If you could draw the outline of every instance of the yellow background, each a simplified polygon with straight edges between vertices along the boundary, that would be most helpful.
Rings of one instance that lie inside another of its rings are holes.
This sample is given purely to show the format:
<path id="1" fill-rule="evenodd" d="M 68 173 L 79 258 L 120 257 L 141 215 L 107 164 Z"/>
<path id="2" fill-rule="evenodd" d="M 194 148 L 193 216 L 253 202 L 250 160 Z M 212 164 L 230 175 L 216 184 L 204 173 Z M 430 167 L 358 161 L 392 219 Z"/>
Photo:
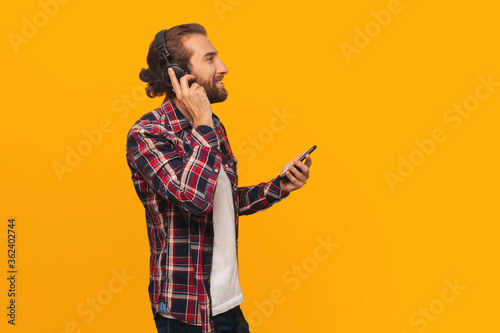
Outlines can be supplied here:
<path id="1" fill-rule="evenodd" d="M 149 251 L 144 212 L 133 188 L 125 156 L 125 137 L 132 124 L 142 115 L 159 106 L 161 99 L 143 98 L 138 73 L 146 64 L 147 47 L 158 30 L 182 23 L 201 22 L 230 72 L 224 80 L 230 98 L 212 108 L 224 123 L 240 168 L 240 187 L 272 179 L 290 159 L 316 144 L 308 185 L 266 211 L 240 219 L 240 274 L 245 300 L 241 307 L 254 332 L 498 332 L 498 233 L 499 141 L 498 130 L 500 94 L 499 86 L 455 130 L 444 118 L 448 109 L 474 95 L 481 76 L 500 83 L 499 6 L 495 1 L 452 1 L 404 0 L 397 6 L 386 1 L 327 2 L 323 1 L 279 2 L 257 0 L 109 2 L 72 0 L 46 11 L 37 0 L 5 3 L 1 16 L 1 210 L 1 332 L 155 332 L 147 291 Z M 17 218 L 17 319 L 15 327 L 7 324 L 7 218 Z M 401 158 L 418 155 L 416 141 L 429 139 L 436 127 L 447 135 L 411 174 L 390 188 L 385 173 L 397 174 Z M 67 164 L 67 151 L 79 147 L 88 154 L 58 178 L 53 163 Z M 339 246 L 325 258 L 315 256 L 317 247 L 328 238 Z M 397 8 L 386 26 L 377 25 L 372 12 Z M 107 132 L 90 147 L 84 133 L 99 130 L 103 125 Z M 356 32 L 368 28 L 372 37 L 363 44 Z M 340 45 L 357 46 L 364 44 L 347 58 Z M 260 140 L 254 156 L 248 151 L 252 137 Z M 455 282 L 466 288 L 453 293 L 446 284 Z M 16 47 L 11 41 L 13 34 L 23 38 L 28 37 Z M 119 283 L 114 274 L 125 272 L 128 280 Z M 286 111 L 287 123 L 272 119 Z M 37 32 L 26 28 L 26 22 L 38 23 Z M 418 314 L 428 308 L 431 318 Z M 122 99 L 135 93 L 128 105 Z M 89 305 L 93 298 L 98 300 L 96 309 Z"/>

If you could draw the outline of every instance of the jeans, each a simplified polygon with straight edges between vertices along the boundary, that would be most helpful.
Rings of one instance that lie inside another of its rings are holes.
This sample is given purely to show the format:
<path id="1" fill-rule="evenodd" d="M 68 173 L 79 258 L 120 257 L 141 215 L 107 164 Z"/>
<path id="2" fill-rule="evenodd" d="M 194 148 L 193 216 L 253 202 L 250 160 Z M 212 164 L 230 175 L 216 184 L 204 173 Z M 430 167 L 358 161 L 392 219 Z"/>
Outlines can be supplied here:
<path id="1" fill-rule="evenodd" d="M 226 312 L 217 315 L 213 317 L 216 333 L 250 333 L 248 324 L 244 317 L 239 305 L 234 308 Z M 167 318 L 157 314 L 155 318 L 155 322 L 158 332 L 159 333 L 201 333 L 202 331 L 201 326 L 190 325 L 178 320 Z"/>

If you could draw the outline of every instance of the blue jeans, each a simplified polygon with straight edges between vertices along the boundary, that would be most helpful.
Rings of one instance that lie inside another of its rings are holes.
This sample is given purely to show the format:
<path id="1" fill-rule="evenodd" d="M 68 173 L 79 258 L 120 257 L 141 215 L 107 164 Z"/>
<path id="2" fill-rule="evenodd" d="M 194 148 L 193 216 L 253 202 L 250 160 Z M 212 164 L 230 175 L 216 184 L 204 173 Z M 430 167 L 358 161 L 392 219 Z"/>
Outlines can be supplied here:
<path id="1" fill-rule="evenodd" d="M 213 317 L 216 333 L 250 333 L 248 324 L 244 317 L 239 305 L 234 308 L 226 312 L 217 315 Z M 202 331 L 201 326 L 190 325 L 178 320 L 167 318 L 157 314 L 155 318 L 155 322 L 158 332 L 159 333 L 201 333 Z"/>

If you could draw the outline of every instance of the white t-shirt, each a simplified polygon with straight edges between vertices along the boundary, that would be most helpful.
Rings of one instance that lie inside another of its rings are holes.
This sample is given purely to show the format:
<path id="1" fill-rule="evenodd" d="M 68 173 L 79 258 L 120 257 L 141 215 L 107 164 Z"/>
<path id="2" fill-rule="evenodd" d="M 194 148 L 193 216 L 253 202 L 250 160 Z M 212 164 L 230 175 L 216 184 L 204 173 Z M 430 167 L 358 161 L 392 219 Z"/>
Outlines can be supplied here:
<path id="1" fill-rule="evenodd" d="M 212 300 L 212 316 L 228 311 L 244 301 L 239 281 L 237 255 L 236 252 L 236 236 L 234 214 L 234 206 L 232 186 L 228 177 L 224 170 L 223 166 L 221 166 L 214 196 L 213 212 L 214 234 L 214 244 L 212 266 L 210 280 L 210 292 Z M 168 313 L 164 312 L 159 312 L 160 315 L 169 318 L 175 318 Z"/>
<path id="2" fill-rule="evenodd" d="M 244 301 L 239 281 L 237 256 L 236 249 L 236 236 L 234 214 L 234 203 L 232 186 L 229 179 L 226 174 L 223 167 L 221 167 L 219 173 L 215 194 L 213 212 L 214 234 L 214 246 L 211 276 L 210 278 L 213 316 L 225 312 L 242 303 Z"/>

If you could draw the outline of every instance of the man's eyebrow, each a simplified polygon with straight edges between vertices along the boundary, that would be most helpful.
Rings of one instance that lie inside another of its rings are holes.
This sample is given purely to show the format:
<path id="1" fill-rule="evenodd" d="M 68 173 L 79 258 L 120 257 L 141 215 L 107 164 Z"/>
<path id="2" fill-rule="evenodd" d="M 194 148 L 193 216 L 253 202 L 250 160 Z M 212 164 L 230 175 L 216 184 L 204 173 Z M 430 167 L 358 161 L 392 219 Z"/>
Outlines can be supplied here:
<path id="1" fill-rule="evenodd" d="M 211 56 L 216 56 L 218 53 L 218 51 L 214 51 L 216 52 L 209 52 L 204 54 L 203 57 L 203 58 Z"/>

